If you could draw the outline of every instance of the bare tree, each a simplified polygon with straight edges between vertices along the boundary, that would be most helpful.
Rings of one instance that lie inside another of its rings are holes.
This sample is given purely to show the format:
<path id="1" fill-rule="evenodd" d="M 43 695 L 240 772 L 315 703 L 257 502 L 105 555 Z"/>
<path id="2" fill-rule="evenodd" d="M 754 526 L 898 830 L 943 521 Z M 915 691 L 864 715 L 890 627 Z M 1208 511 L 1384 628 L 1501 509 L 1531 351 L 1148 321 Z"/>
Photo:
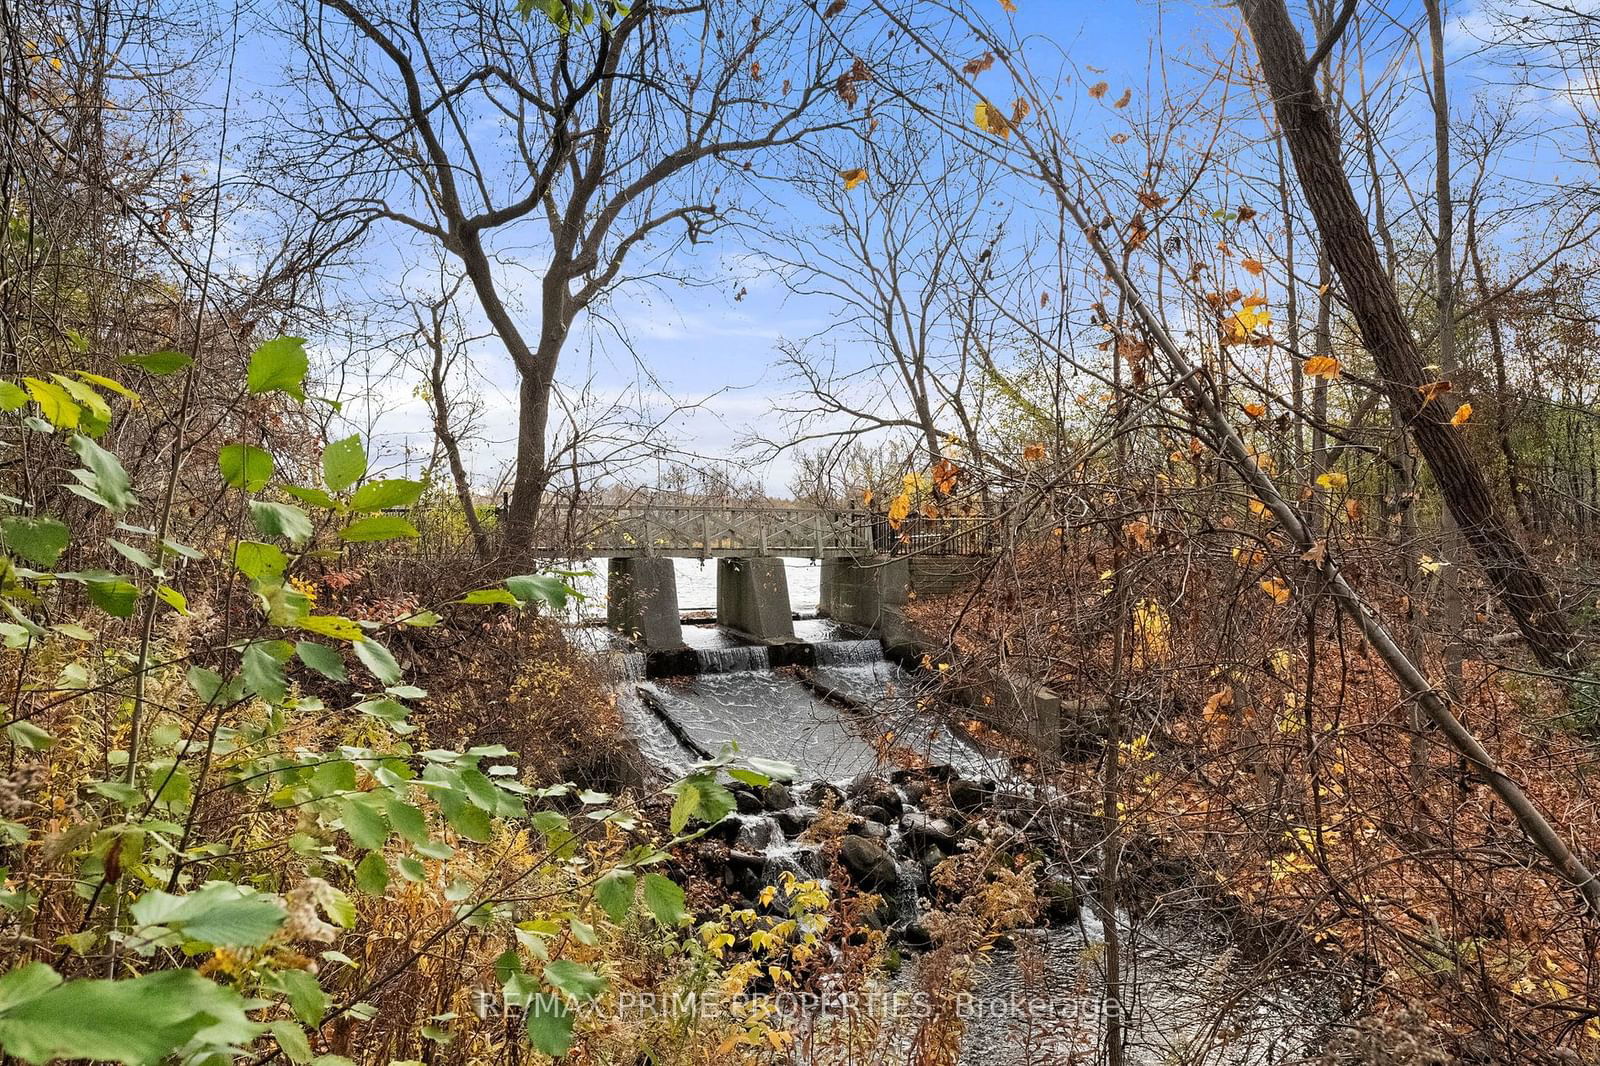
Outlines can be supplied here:
<path id="1" fill-rule="evenodd" d="M 309 162 L 296 171 L 331 218 L 400 225 L 458 258 L 482 310 L 515 366 L 520 385 L 515 474 L 506 525 L 508 549 L 527 544 L 556 464 L 547 441 L 559 363 L 579 316 L 638 276 L 639 261 L 669 270 L 676 254 L 740 217 L 733 205 L 768 153 L 853 119 L 833 106 L 837 97 L 853 104 L 868 72 L 840 43 L 849 16 L 825 22 L 799 0 L 769 5 L 753 16 L 737 4 L 597 5 L 610 14 L 585 25 L 579 16 L 588 5 L 566 4 L 567 18 L 524 17 L 502 0 L 471 0 L 449 5 L 391 5 L 365 0 L 304 0 L 293 33 L 307 43 L 303 86 L 312 111 L 294 152 Z M 518 307 L 511 259 L 529 259 L 535 282 L 531 309 Z"/>

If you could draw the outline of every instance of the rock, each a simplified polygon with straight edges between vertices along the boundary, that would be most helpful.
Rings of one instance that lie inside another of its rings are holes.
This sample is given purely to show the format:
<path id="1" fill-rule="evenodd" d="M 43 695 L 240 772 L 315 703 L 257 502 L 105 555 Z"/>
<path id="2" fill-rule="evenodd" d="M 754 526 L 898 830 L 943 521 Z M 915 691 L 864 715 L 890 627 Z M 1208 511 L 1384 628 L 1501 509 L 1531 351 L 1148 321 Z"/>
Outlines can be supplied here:
<path id="1" fill-rule="evenodd" d="M 778 827 L 786 837 L 792 838 L 802 833 L 815 819 L 814 813 L 800 811 L 792 808 L 776 811 L 774 818 Z"/>
<path id="2" fill-rule="evenodd" d="M 944 853 L 938 848 L 930 846 L 923 850 L 919 858 L 919 863 L 927 872 L 931 876 L 933 870 L 945 857 Z"/>
<path id="3" fill-rule="evenodd" d="M 908 780 L 898 787 L 906 805 L 916 806 L 922 803 L 927 794 L 929 787 L 926 782 L 917 780 Z"/>
<path id="4" fill-rule="evenodd" d="M 870 807 L 882 808 L 892 817 L 897 817 L 903 809 L 903 801 L 897 789 L 882 779 L 873 774 L 863 774 L 852 781 L 847 791 L 850 798 L 856 802 L 858 811 Z"/>
<path id="5" fill-rule="evenodd" d="M 931 934 L 922 919 L 914 919 L 906 924 L 900 935 L 901 942 L 909 948 L 923 950 L 931 947 L 933 942 Z"/>
<path id="6" fill-rule="evenodd" d="M 873 891 L 891 891 L 900 885 L 899 871 L 893 859 L 886 850 L 877 843 L 862 836 L 851 835 L 844 838 L 840 850 L 840 859 L 859 885 Z"/>
<path id="7" fill-rule="evenodd" d="M 956 829 L 946 820 L 933 817 L 922 811 L 910 811 L 901 818 L 901 829 L 915 846 L 931 845 L 945 852 L 955 847 Z"/>
<path id="8" fill-rule="evenodd" d="M 772 821 L 765 818 L 756 818 L 743 821 L 735 842 L 735 846 L 746 851 L 759 852 L 763 851 L 770 845 L 775 827 Z"/>
<path id="9" fill-rule="evenodd" d="M 731 868 L 760 871 L 764 869 L 766 864 L 766 856 L 758 851 L 749 851 L 734 849 L 728 852 L 728 863 Z"/>
<path id="10" fill-rule="evenodd" d="M 738 812 L 745 815 L 762 813 L 765 809 L 761 799 L 752 792 L 744 789 L 733 790 L 733 792 Z"/>
<path id="11" fill-rule="evenodd" d="M 887 826 L 893 819 L 889 811 L 879 806 L 869 804 L 858 808 L 857 813 L 869 822 L 880 823 Z"/>
<path id="12" fill-rule="evenodd" d="M 762 789 L 762 798 L 765 808 L 770 811 L 777 811 L 786 809 L 793 806 L 794 802 L 792 791 L 787 784 L 775 782 Z"/>
<path id="13" fill-rule="evenodd" d="M 743 828 L 743 823 L 739 818 L 729 815 L 718 822 L 707 832 L 707 838 L 720 840 L 731 845 L 736 841 Z"/>
<path id="14" fill-rule="evenodd" d="M 1014 939 L 1007 934 L 1002 933 L 994 937 L 992 944 L 995 949 L 1002 950 L 1014 950 L 1016 946 Z"/>
<path id="15" fill-rule="evenodd" d="M 889 827 L 882 822 L 868 820 L 852 831 L 860 835 L 879 842 L 887 841 L 889 836 Z"/>
<path id="16" fill-rule="evenodd" d="M 803 794 L 805 802 L 810 805 L 819 808 L 827 805 L 830 800 L 836 806 L 842 803 L 845 797 L 843 792 L 831 783 L 823 781 L 819 781 L 811 784 Z"/>
<path id="17" fill-rule="evenodd" d="M 981 783 L 957 777 L 948 784 L 948 792 L 951 805 L 957 810 L 970 815 L 988 803 L 993 794 L 993 787 L 986 787 Z"/>
<path id="18" fill-rule="evenodd" d="M 1067 923 L 1074 922 L 1079 918 L 1081 905 L 1078 887 L 1070 878 L 1056 877 L 1045 881 L 1041 888 L 1045 904 L 1044 910 L 1047 921 Z"/>

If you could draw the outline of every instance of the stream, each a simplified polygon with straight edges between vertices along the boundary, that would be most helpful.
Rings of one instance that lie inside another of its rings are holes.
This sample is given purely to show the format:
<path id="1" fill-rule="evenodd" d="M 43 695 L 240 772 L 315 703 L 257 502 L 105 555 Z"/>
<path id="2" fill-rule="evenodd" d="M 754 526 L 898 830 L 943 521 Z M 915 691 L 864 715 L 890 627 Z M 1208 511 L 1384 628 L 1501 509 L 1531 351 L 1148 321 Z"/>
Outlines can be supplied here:
<path id="1" fill-rule="evenodd" d="M 692 675 L 646 679 L 645 658 L 618 635 L 591 624 L 580 628 L 586 643 L 607 655 L 618 673 L 619 707 L 642 752 L 664 775 L 679 776 L 703 754 L 734 743 L 742 754 L 789 761 L 800 773 L 788 787 L 738 793 L 739 811 L 714 830 L 730 847 L 726 884 L 731 894 L 752 897 L 787 870 L 808 878 L 823 874 L 816 845 L 796 840 L 824 804 L 832 803 L 857 816 L 839 856 L 854 878 L 889 901 L 891 937 L 904 947 L 905 963 L 873 1003 L 879 1029 L 870 1061 L 915 1061 L 917 1032 L 924 1015 L 916 995 L 928 937 L 919 917 L 934 865 L 961 848 L 962 811 L 932 805 L 935 796 L 974 797 L 970 818 L 1023 826 L 1051 802 L 1000 757 L 985 751 L 917 708 L 920 678 L 883 659 L 878 643 L 806 615 L 809 604 L 797 604 L 796 637 L 813 645 L 808 685 L 795 670 L 771 669 L 767 648 L 743 644 L 714 626 L 685 624 L 683 633 L 699 667 Z M 1162 919 L 1117 914 L 1123 955 L 1124 1062 L 1141 1066 L 1183 1063 L 1248 1066 L 1308 1061 L 1336 1015 L 1332 980 L 1322 983 L 1244 957 L 1219 926 L 1191 914 Z M 1051 862 L 1044 887 L 1052 902 L 1049 925 L 1012 931 L 975 969 L 962 1008 L 960 1063 L 987 1066 L 1105 1062 L 1106 1017 L 1101 996 L 1105 951 L 1103 928 L 1090 907 L 1078 905 L 1089 872 Z M 885 732 L 897 748 L 918 751 L 932 772 L 892 771 L 879 756 Z M 811 1008 L 803 1025 L 820 1031 L 839 1021 Z M 800 1039 L 795 1061 L 820 1062 Z M 855 710 L 823 695 L 828 689 L 845 695 Z"/>

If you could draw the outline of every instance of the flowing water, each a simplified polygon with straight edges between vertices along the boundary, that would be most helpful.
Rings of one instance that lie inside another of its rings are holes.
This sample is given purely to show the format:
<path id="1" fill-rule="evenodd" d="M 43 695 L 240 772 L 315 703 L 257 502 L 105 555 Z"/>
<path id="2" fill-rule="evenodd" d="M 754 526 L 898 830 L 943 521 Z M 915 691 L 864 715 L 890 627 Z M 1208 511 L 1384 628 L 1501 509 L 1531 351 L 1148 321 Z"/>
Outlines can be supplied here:
<path id="1" fill-rule="evenodd" d="M 664 775 L 680 776 L 700 755 L 734 745 L 742 753 L 787 761 L 800 768 L 799 794 L 810 780 L 839 783 L 879 767 L 883 736 L 967 777 L 1024 786 L 1005 761 L 986 754 L 917 707 L 929 694 L 928 682 L 884 660 L 879 646 L 827 621 L 796 621 L 797 636 L 815 644 L 810 686 L 789 670 L 770 670 L 768 648 L 747 645 L 712 626 L 685 624 L 685 639 L 700 667 L 694 676 L 645 680 L 645 657 L 599 626 L 581 626 L 586 644 L 608 654 L 619 681 L 620 707 L 642 750 Z M 1118 915 L 1124 947 L 1126 1057 L 1133 1066 L 1176 1064 L 1251 1066 L 1306 1061 L 1307 1047 L 1334 1016 L 1316 985 L 1252 965 L 1217 930 L 1199 922 L 1144 922 Z M 977 966 L 964 1002 L 960 1062 L 974 1066 L 1031 1066 L 1104 1062 L 1105 1018 L 1101 988 L 1105 940 L 1100 924 L 1086 911 L 1072 924 L 1021 930 Z M 923 960 L 913 955 L 886 992 L 878 1049 L 865 1061 L 910 1061 L 925 1012 L 916 1005 Z M 761 875 L 771 881 L 782 869 L 813 877 L 819 872 L 815 846 L 787 841 L 770 814 L 738 815 L 733 849 L 764 856 Z M 917 914 L 916 890 L 908 887 L 897 905 L 902 921 Z M 888 842 L 892 850 L 902 831 L 895 827 Z M 844 702 L 824 697 L 830 691 L 849 698 Z"/>

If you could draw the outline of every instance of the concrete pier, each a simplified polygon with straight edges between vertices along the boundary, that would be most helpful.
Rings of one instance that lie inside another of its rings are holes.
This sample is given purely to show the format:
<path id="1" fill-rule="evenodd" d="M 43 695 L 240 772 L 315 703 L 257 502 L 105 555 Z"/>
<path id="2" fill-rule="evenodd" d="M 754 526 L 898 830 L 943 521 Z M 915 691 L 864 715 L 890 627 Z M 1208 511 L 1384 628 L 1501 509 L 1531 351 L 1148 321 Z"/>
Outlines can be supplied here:
<path id="1" fill-rule="evenodd" d="M 641 642 L 648 650 L 663 650 L 683 647 L 683 642 L 674 565 L 672 558 L 639 556 L 610 559 L 608 565 L 608 624 Z"/>
<path id="2" fill-rule="evenodd" d="M 793 640 L 795 636 L 785 567 L 782 559 L 774 557 L 720 558 L 717 563 L 717 623 L 761 641 Z"/>

